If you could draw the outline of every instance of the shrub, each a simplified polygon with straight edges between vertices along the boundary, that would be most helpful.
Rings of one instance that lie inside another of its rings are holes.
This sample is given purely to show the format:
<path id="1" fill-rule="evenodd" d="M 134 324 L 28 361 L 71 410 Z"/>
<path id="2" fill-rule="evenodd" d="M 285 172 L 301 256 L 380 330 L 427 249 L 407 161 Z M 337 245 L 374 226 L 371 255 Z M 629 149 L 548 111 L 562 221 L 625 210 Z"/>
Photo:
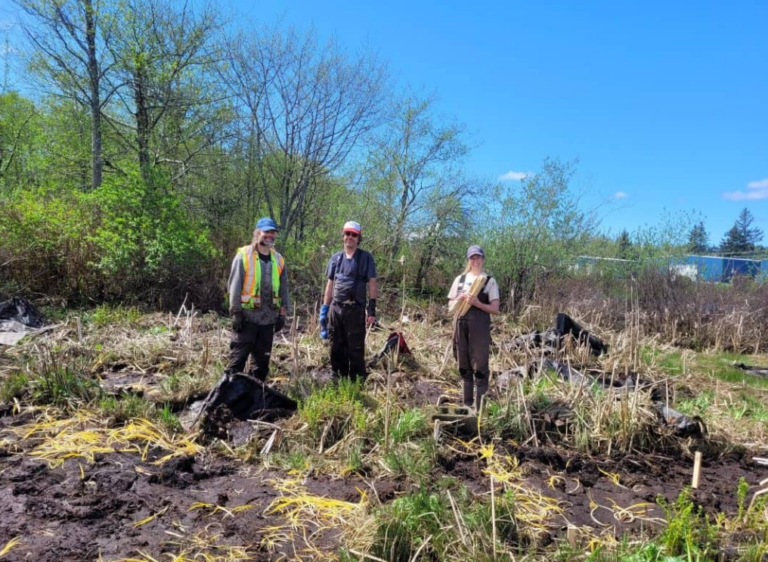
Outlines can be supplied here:
<path id="1" fill-rule="evenodd" d="M 0 284 L 8 291 L 27 291 L 81 302 L 111 300 L 148 302 L 175 306 L 188 292 L 199 307 L 220 305 L 220 290 L 214 280 L 219 278 L 219 255 L 201 224 L 185 212 L 178 197 L 160 179 L 147 186 L 137 173 L 124 176 L 107 178 L 100 188 L 87 193 L 74 192 L 64 193 L 44 188 L 12 194 L 0 208 L 0 262 L 7 264 L 0 272 Z"/>

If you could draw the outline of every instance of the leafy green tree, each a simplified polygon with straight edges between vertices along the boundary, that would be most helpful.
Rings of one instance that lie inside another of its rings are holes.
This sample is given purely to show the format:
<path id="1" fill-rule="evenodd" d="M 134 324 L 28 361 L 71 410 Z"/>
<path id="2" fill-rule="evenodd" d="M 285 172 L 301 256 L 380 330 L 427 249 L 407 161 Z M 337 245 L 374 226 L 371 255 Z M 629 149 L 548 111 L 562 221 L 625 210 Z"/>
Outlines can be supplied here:
<path id="1" fill-rule="evenodd" d="M 633 245 L 628 232 L 626 229 L 623 229 L 619 236 L 617 240 L 617 257 L 621 259 L 634 259 Z"/>
<path id="2" fill-rule="evenodd" d="M 571 183 L 576 170 L 576 163 L 546 158 L 537 174 L 526 177 L 519 186 L 499 187 L 488 205 L 485 218 L 479 221 L 483 226 L 480 233 L 484 241 L 490 271 L 495 275 L 502 292 L 502 304 L 517 314 L 534 294 L 538 283 L 549 276 L 565 272 L 572 261 L 595 234 L 598 224 L 595 212 L 582 210 L 580 206 L 580 194 L 573 189 Z"/>
<path id="3" fill-rule="evenodd" d="M 13 0 L 28 16 L 22 27 L 32 48 L 30 55 L 30 66 L 49 88 L 51 92 L 60 93 L 88 110 L 90 117 L 91 165 L 90 188 L 101 186 L 104 164 L 102 149 L 102 110 L 114 91 L 105 93 L 104 75 L 109 69 L 109 63 L 104 61 L 114 21 L 105 13 L 103 1 L 95 0 Z"/>
<path id="4" fill-rule="evenodd" d="M 391 203 L 394 213 L 391 230 L 390 264 L 394 261 L 407 234 L 419 226 L 413 224 L 414 219 L 424 219 L 422 228 L 435 225 L 433 218 L 424 212 L 431 201 L 446 198 L 460 201 L 473 193 L 468 183 L 449 181 L 451 177 L 457 175 L 457 168 L 470 150 L 463 138 L 463 126 L 453 122 L 439 119 L 435 113 L 435 98 L 421 99 L 411 97 L 397 104 L 398 108 L 390 127 L 385 131 L 374 149 L 372 171 L 385 180 L 386 200 Z"/>
<path id="5" fill-rule="evenodd" d="M 746 207 L 740 213 L 732 228 L 725 234 L 720 246 L 720 251 L 727 255 L 732 255 L 741 254 L 754 251 L 757 243 L 761 241 L 763 237 L 763 233 L 761 229 L 752 226 L 754 219 L 752 215 Z"/>
<path id="6" fill-rule="evenodd" d="M 113 66 L 108 78 L 111 87 L 120 94 L 105 116 L 119 144 L 137 157 L 140 170 L 146 184 L 153 178 L 153 168 L 159 164 L 171 169 L 175 178 L 180 179 L 196 166 L 201 152 L 215 144 L 229 129 L 219 121 L 223 88 L 216 85 L 215 76 L 217 60 L 220 56 L 215 45 L 222 23 L 211 5 L 204 5 L 195 10 L 190 3 L 167 0 L 128 0 L 113 7 L 113 18 L 120 22 L 109 39 Z"/>
<path id="7" fill-rule="evenodd" d="M 14 91 L 0 94 L 0 193 L 18 187 L 22 187 L 28 184 L 33 174 L 33 157 L 40 126 L 40 117 L 33 102 L 24 98 Z"/>
<path id="8" fill-rule="evenodd" d="M 705 227 L 703 220 L 701 220 L 692 227 L 689 234 L 688 249 L 691 253 L 698 254 L 702 254 L 709 251 L 709 235 Z"/>

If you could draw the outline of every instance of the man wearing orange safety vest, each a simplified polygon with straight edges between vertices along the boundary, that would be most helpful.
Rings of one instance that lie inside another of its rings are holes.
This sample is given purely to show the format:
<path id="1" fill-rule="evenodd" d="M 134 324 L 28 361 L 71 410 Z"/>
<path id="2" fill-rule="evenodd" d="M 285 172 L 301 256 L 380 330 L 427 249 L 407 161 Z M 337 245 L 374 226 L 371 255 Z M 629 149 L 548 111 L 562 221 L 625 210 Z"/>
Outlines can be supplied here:
<path id="1" fill-rule="evenodd" d="M 251 356 L 251 374 L 263 382 L 267 378 L 274 333 L 284 328 L 286 316 L 290 309 L 287 275 L 284 258 L 273 248 L 278 228 L 272 218 L 260 218 L 256 224 L 252 243 L 239 249 L 232 263 L 228 284 L 230 311 L 233 331 L 230 346 L 230 360 L 227 370 L 232 373 L 242 373 L 249 355 Z"/>

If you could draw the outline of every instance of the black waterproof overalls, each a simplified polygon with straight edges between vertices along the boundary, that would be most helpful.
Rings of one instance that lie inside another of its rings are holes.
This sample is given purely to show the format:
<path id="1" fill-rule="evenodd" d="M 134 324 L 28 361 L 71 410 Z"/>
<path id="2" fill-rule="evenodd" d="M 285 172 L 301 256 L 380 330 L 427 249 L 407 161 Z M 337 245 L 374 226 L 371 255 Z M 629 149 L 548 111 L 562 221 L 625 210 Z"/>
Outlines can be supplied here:
<path id="1" fill-rule="evenodd" d="M 458 320 L 454 332 L 454 355 L 458 362 L 459 370 L 463 384 L 463 401 L 465 406 L 480 408 L 481 400 L 488 389 L 490 371 L 489 366 L 489 357 L 491 338 L 490 330 L 491 324 L 490 314 L 473 306 L 465 315 Z M 491 278 L 488 277 L 483 288 L 478 295 L 478 300 L 484 304 L 490 304 L 490 299 L 485 290 Z M 464 287 L 464 276 L 461 277 L 459 285 L 459 292 Z"/>

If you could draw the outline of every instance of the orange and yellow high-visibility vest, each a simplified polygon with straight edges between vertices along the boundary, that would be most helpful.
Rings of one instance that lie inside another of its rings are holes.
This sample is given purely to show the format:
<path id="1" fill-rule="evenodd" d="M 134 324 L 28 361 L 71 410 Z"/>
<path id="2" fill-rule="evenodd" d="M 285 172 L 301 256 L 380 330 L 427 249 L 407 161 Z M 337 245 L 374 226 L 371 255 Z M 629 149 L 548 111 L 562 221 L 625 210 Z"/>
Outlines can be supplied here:
<path id="1" fill-rule="evenodd" d="M 261 307 L 260 287 L 261 283 L 261 267 L 258 256 L 254 257 L 254 250 L 252 245 L 241 247 L 238 251 L 242 259 L 245 275 L 241 292 L 241 305 L 243 309 L 253 309 Z M 281 300 L 279 296 L 280 278 L 285 265 L 283 257 L 273 249 L 271 249 L 272 277 L 272 301 L 275 308 L 281 307 Z"/>

